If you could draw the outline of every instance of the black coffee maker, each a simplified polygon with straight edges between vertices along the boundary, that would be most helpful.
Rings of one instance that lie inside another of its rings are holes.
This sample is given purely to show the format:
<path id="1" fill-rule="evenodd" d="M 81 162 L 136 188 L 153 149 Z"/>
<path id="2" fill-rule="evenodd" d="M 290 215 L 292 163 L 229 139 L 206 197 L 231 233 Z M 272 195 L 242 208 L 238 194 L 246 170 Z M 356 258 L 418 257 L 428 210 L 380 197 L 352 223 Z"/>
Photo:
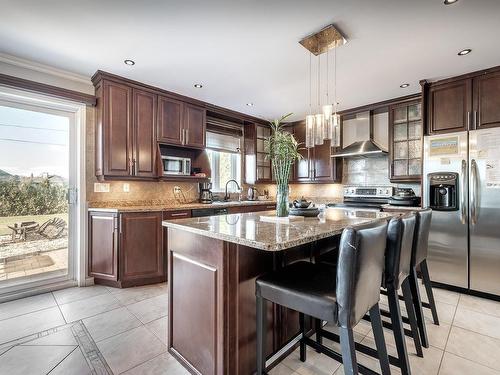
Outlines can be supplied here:
<path id="1" fill-rule="evenodd" d="M 432 173 L 428 174 L 429 192 L 429 207 L 437 211 L 455 211 L 459 209 L 459 201 L 458 199 L 459 195 L 458 188 L 459 190 L 458 180 L 459 176 L 458 173 L 446 172 L 441 172 L 439 173 Z"/>

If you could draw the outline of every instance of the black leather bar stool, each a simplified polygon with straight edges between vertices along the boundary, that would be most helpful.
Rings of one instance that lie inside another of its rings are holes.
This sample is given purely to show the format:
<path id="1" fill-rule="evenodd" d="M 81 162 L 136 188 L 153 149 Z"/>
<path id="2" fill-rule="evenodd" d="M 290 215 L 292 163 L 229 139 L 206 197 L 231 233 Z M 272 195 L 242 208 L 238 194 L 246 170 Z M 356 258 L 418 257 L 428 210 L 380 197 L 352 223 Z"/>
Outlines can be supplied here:
<path id="1" fill-rule="evenodd" d="M 428 208 L 423 210 L 416 212 L 416 219 L 415 234 L 413 242 L 413 249 L 411 262 L 410 279 L 410 284 L 412 292 L 414 306 L 420 334 L 422 345 L 427 348 L 429 344 L 422 307 L 430 308 L 433 318 L 434 324 L 439 325 L 439 321 L 426 260 L 428 252 L 428 242 L 430 227 L 432 216 L 432 210 Z M 425 287 L 429 303 L 422 303 L 418 286 L 417 272 L 417 268 L 420 268 L 422 280 Z"/>
<path id="2" fill-rule="evenodd" d="M 423 357 L 423 354 L 417 322 L 414 308 L 409 275 L 410 275 L 411 261 L 416 218 L 415 214 L 411 213 L 404 216 L 391 219 L 388 226 L 386 257 L 385 258 L 385 274 L 383 287 L 387 290 L 387 294 L 391 324 L 387 326 L 393 330 L 399 361 L 399 366 L 403 375 L 409 375 L 411 372 L 405 340 L 405 335 L 399 302 L 398 289 L 402 289 L 405 304 L 411 329 L 411 333 L 416 349 L 418 356 Z"/>
<path id="3" fill-rule="evenodd" d="M 339 247 L 338 267 L 332 267 L 321 263 L 297 262 L 275 272 L 262 276 L 256 280 L 257 320 L 257 375 L 265 374 L 265 345 L 267 301 L 272 302 L 299 311 L 302 336 L 300 340 L 300 361 L 306 361 L 306 344 L 344 364 L 345 374 L 375 374 L 372 370 L 357 364 L 356 358 L 353 328 L 369 310 L 378 355 L 383 375 L 390 374 L 389 364 L 379 310 L 380 288 L 383 275 L 387 230 L 387 223 L 384 221 L 355 228 L 346 228 L 342 234 Z M 306 336 L 304 321 L 305 315 L 333 323 L 339 326 L 340 332 L 341 354 Z"/>

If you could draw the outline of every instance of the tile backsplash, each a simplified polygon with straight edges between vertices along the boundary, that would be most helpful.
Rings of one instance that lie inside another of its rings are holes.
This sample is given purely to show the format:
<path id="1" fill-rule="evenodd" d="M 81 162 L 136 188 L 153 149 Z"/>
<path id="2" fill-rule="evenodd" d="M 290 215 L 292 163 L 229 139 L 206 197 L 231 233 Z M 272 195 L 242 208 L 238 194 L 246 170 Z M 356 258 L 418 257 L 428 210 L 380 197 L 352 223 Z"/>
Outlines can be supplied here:
<path id="1" fill-rule="evenodd" d="M 350 158 L 344 159 L 343 172 L 343 185 L 359 185 L 363 186 L 374 185 L 391 185 L 397 187 L 408 187 L 413 189 L 418 196 L 420 195 L 421 189 L 420 183 L 391 183 L 389 179 L 389 160 L 387 155 L 381 155 L 381 156 L 366 158 Z"/>

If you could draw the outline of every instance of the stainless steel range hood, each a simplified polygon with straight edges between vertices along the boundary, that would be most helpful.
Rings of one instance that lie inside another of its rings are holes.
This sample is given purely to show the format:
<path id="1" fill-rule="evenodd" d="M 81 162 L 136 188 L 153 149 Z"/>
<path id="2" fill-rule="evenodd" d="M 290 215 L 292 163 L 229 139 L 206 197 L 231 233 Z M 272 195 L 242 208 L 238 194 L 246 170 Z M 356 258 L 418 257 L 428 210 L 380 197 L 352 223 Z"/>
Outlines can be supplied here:
<path id="1" fill-rule="evenodd" d="M 388 153 L 385 151 L 372 140 L 367 140 L 365 141 L 359 141 L 352 144 L 343 149 L 339 152 L 331 155 L 331 157 L 374 157 Z"/>
<path id="2" fill-rule="evenodd" d="M 347 115 L 343 118 L 342 125 L 342 145 L 347 145 L 339 151 L 331 155 L 331 157 L 357 158 L 376 157 L 386 154 L 388 147 L 388 112 L 373 113 L 369 111 L 365 111 L 354 115 Z"/>

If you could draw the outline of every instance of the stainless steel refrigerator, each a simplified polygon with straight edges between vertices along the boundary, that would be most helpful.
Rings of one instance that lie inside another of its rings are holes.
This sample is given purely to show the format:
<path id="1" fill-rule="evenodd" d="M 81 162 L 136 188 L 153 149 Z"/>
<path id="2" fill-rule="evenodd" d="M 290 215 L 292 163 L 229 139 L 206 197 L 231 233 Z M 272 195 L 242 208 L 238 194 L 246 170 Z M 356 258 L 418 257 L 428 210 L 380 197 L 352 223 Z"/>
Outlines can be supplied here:
<path id="1" fill-rule="evenodd" d="M 429 254 L 428 261 L 431 279 L 436 282 L 496 295 L 500 295 L 500 128 L 486 129 L 424 137 L 423 198 L 424 205 L 434 208 L 429 239 Z"/>

